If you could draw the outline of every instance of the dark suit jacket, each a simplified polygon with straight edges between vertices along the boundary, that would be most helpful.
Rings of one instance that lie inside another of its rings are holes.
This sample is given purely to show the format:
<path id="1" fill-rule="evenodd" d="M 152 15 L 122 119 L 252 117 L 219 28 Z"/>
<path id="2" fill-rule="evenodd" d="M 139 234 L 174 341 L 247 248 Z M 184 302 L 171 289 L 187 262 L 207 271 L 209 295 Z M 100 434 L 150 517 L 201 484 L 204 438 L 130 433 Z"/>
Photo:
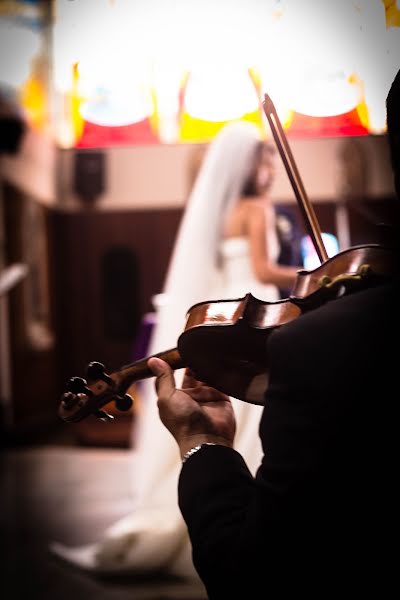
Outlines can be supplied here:
<path id="1" fill-rule="evenodd" d="M 400 305 L 398 288 L 398 284 L 375 287 L 335 300 L 274 331 L 267 340 L 267 351 L 271 377 L 260 427 L 264 458 L 254 480 L 242 458 L 235 450 L 221 446 L 207 446 L 192 456 L 182 468 L 179 485 L 179 503 L 191 537 L 194 563 L 207 589 L 210 598 L 262 598 L 309 597 L 363 598 L 365 594 L 386 598 L 383 590 L 395 575 L 393 543 L 397 547 L 398 537 L 394 529 L 394 518 L 397 513 L 394 490 L 397 485 L 397 407 L 400 401 L 399 384 L 400 365 L 398 312 Z"/>

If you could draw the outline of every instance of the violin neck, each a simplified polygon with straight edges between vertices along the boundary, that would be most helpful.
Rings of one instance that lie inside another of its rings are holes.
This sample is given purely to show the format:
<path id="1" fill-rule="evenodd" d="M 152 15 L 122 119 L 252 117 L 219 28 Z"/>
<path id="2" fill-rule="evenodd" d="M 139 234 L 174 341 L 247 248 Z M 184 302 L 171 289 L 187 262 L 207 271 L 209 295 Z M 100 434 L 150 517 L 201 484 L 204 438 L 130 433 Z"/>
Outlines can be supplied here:
<path id="1" fill-rule="evenodd" d="M 125 391 L 135 382 L 140 380 L 149 378 L 154 376 L 154 374 L 147 365 L 149 358 L 153 357 L 157 357 L 163 360 L 169 364 L 173 370 L 179 369 L 186 366 L 183 361 L 179 353 L 177 347 L 169 350 L 158 353 L 139 360 L 123 367 L 118 371 L 112 374 L 113 379 L 116 381 L 119 389 Z"/>
<path id="2" fill-rule="evenodd" d="M 319 225 L 313 208 L 308 198 L 296 164 L 282 126 L 273 103 L 269 96 L 265 93 L 264 110 L 266 115 L 275 141 L 285 167 L 305 223 L 307 229 L 321 264 L 328 260 L 328 255 L 324 245 Z"/>

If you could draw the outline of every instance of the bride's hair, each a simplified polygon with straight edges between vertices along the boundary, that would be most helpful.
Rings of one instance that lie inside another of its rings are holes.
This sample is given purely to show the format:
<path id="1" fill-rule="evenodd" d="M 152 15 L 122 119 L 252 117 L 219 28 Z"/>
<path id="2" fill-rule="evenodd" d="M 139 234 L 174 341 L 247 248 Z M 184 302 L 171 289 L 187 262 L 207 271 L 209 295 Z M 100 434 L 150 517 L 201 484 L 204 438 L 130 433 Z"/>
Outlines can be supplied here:
<path id="1" fill-rule="evenodd" d="M 260 193 L 258 181 L 258 170 L 262 163 L 267 163 L 270 169 L 270 173 L 268 183 L 264 188 L 263 193 L 268 192 L 272 186 L 274 178 L 273 159 L 275 152 L 273 146 L 263 141 L 259 141 L 256 147 L 253 160 L 253 166 L 248 177 L 244 183 L 240 194 L 241 196 L 250 198 L 259 196 Z"/>

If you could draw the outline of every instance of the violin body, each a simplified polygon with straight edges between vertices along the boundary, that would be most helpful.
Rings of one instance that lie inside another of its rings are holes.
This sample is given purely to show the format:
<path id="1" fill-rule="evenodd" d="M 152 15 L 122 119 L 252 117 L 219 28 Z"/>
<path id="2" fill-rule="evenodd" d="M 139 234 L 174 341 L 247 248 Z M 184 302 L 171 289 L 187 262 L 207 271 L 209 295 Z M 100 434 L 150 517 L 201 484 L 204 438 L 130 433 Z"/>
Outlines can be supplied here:
<path id="1" fill-rule="evenodd" d="M 339 253 L 312 271 L 299 270 L 292 296 L 276 302 L 261 301 L 249 293 L 241 299 L 198 303 L 188 311 L 185 330 L 178 340 L 179 353 L 185 363 L 192 369 L 199 379 L 233 397 L 255 404 L 263 404 L 268 381 L 268 371 L 267 338 L 274 330 L 298 317 L 302 314 L 340 296 L 387 281 L 398 269 L 398 256 L 392 249 L 375 244 L 352 247 Z"/>
<path id="2" fill-rule="evenodd" d="M 183 360 L 191 369 L 198 379 L 237 399 L 256 404 L 262 404 L 268 381 L 267 370 L 266 337 L 277 328 L 297 318 L 301 313 L 301 308 L 289 299 L 273 302 L 260 301 L 250 293 L 243 298 L 195 304 L 188 312 L 185 330 L 178 339 L 178 351 Z"/>

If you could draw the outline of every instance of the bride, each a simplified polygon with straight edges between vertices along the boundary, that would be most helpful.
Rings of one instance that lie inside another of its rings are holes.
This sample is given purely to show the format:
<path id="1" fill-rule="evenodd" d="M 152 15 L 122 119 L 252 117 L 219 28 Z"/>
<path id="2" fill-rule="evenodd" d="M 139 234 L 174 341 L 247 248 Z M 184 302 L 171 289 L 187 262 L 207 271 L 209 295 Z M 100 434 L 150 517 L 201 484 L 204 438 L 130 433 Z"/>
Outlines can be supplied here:
<path id="1" fill-rule="evenodd" d="M 279 265 L 277 261 L 279 249 L 274 210 L 268 194 L 274 179 L 274 151 L 261 138 L 260 131 L 255 125 L 239 120 L 225 126 L 208 147 L 191 192 L 175 243 L 150 343 L 149 355 L 174 347 L 185 324 L 185 313 L 194 303 L 208 300 L 239 298 L 250 292 L 259 299 L 273 302 L 280 298 L 279 288 L 290 289 L 296 277 L 297 267 Z M 141 409 L 135 424 L 135 446 L 132 452 L 132 473 L 134 484 L 134 495 L 131 513 L 106 530 L 96 543 L 80 547 L 67 547 L 56 542 L 52 546 L 53 552 L 69 562 L 86 569 L 101 573 L 146 573 L 164 571 L 174 575 L 198 577 L 192 564 L 190 541 L 177 502 L 177 484 L 181 465 L 176 443 L 159 419 L 153 378 L 140 383 Z M 257 434 L 262 407 L 234 400 L 237 423 L 235 447 L 244 457 L 250 469 L 254 472 L 262 456 L 261 445 Z M 182 370 L 176 374 L 178 383 L 183 374 Z"/>

